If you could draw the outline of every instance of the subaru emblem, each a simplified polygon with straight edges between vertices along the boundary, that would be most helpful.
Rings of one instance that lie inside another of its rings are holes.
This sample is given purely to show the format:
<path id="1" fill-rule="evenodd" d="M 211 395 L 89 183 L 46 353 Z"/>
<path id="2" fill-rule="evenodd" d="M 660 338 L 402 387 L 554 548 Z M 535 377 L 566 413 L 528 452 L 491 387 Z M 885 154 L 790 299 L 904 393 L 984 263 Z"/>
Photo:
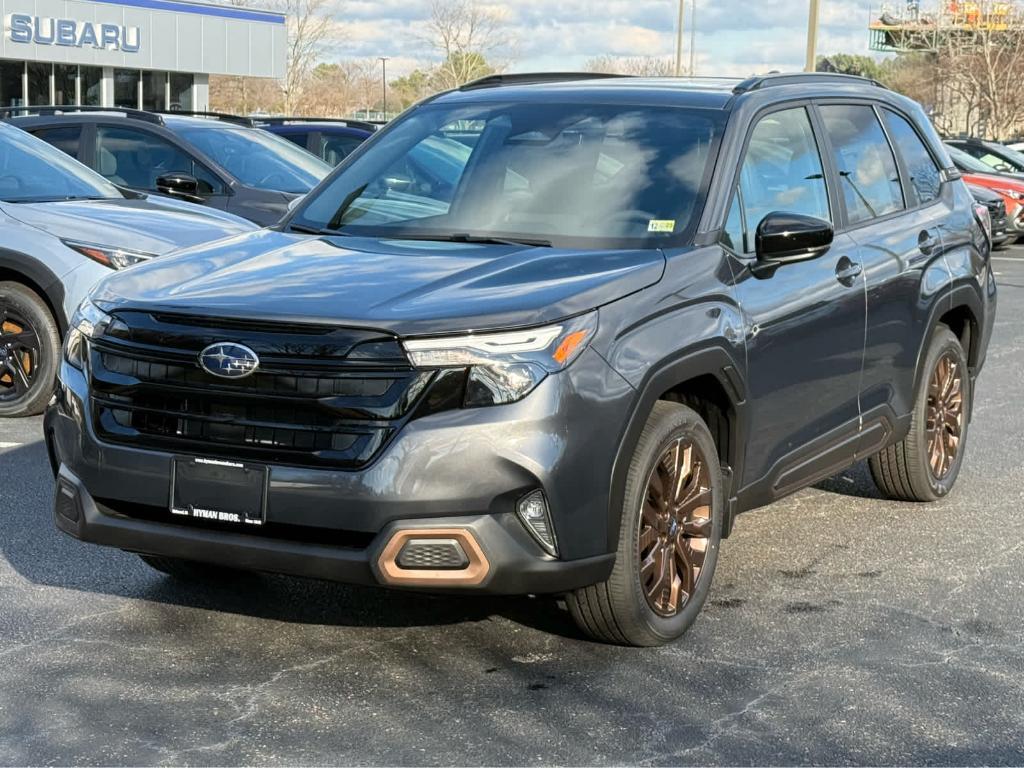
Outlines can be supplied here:
<path id="1" fill-rule="evenodd" d="M 199 362 L 202 368 L 209 373 L 222 378 L 239 379 L 251 375 L 259 365 L 259 358 L 253 350 L 244 345 L 231 342 L 219 342 L 208 346 L 199 353 Z"/>

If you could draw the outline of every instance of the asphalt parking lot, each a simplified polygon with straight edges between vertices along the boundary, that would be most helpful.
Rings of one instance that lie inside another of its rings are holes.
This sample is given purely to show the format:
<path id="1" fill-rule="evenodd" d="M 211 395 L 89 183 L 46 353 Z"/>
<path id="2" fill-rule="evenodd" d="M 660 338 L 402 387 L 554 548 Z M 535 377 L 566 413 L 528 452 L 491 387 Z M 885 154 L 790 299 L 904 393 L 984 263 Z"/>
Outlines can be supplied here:
<path id="1" fill-rule="evenodd" d="M 132 555 L 85 545 L 56 532 L 50 519 L 51 482 L 38 420 L 0 421 L 0 764 L 540 764 L 1024 764 L 1024 419 L 1020 396 L 1024 367 L 1024 247 L 1000 253 L 995 263 L 1001 290 L 996 332 L 980 384 L 964 470 L 955 493 L 937 506 L 881 502 L 863 465 L 741 520 L 724 550 L 708 607 L 683 642 L 663 649 L 629 650 L 588 643 L 554 600 L 432 598 L 255 574 L 230 584 L 185 586 L 150 570 Z"/>

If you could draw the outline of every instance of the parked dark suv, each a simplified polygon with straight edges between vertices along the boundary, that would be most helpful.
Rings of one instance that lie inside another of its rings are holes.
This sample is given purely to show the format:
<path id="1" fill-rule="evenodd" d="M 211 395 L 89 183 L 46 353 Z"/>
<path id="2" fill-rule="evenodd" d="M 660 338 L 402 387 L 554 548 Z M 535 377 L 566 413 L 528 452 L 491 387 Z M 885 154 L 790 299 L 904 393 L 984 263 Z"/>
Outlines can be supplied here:
<path id="1" fill-rule="evenodd" d="M 263 226 L 279 222 L 291 202 L 311 189 L 329 173 L 331 167 L 287 141 L 259 129 L 249 119 L 211 113 L 180 113 L 157 114 L 128 109 L 72 107 L 19 107 L 0 110 L 10 122 L 63 150 L 117 185 L 143 192 L 158 193 L 228 211 Z"/>
<path id="2" fill-rule="evenodd" d="M 208 564 L 423 590 L 565 594 L 573 616 L 590 636 L 614 643 L 653 645 L 677 638 L 694 620 L 708 592 L 722 541 L 738 513 L 768 504 L 866 457 L 880 488 L 892 498 L 931 502 L 951 492 L 963 460 L 976 378 L 985 358 L 996 302 L 986 211 L 975 204 L 918 105 L 868 81 L 838 76 L 773 76 L 734 82 L 530 75 L 489 78 L 426 101 L 389 126 L 301 203 L 281 225 L 107 277 L 81 307 L 44 430 L 58 477 L 55 523 L 74 537 L 136 552 L 159 570 L 196 574 Z M 424 183 L 407 174 L 407 156 L 426 141 L 472 145 L 454 185 Z"/>

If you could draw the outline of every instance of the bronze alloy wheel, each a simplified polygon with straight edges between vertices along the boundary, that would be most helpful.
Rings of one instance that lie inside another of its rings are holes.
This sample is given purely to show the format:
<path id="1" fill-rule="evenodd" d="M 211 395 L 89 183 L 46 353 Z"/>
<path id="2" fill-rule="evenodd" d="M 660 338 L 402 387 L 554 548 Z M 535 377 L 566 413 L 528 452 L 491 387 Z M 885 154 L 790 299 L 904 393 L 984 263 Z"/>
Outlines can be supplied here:
<path id="1" fill-rule="evenodd" d="M 706 462 L 699 448 L 690 440 L 678 439 L 665 450 L 649 476 L 639 521 L 638 539 L 640 582 L 649 606 L 658 616 L 671 617 L 681 611 L 694 592 L 701 575 L 712 528 L 712 490 Z"/>
<path id="2" fill-rule="evenodd" d="M 40 352 L 40 344 L 38 336 L 25 319 L 15 314 L 13 310 L 0 308 L 0 401 L 9 400 L 13 401 L 26 396 L 32 385 Z"/>
<path id="3" fill-rule="evenodd" d="M 956 459 L 961 441 L 964 415 L 963 408 L 963 373 L 959 362 L 953 353 L 947 352 L 938 361 L 929 384 L 926 414 L 926 434 L 928 449 L 928 459 L 932 474 L 938 480 L 944 479 L 949 473 Z"/>

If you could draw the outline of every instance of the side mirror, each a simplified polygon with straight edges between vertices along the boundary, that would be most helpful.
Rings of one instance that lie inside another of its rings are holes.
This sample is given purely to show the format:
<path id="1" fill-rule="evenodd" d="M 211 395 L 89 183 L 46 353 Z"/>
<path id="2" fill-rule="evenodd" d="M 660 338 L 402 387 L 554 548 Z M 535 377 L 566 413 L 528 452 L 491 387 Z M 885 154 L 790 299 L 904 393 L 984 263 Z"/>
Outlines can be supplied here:
<path id="1" fill-rule="evenodd" d="M 156 188 L 160 193 L 185 199 L 194 202 L 202 202 L 203 198 L 199 194 L 199 181 L 193 176 L 185 173 L 173 172 L 156 178 Z"/>
<path id="2" fill-rule="evenodd" d="M 772 266 L 808 260 L 818 257 L 828 250 L 834 240 L 834 231 L 831 223 L 815 217 L 795 213 L 773 212 L 765 216 L 756 229 L 755 246 L 757 259 L 762 265 Z"/>

